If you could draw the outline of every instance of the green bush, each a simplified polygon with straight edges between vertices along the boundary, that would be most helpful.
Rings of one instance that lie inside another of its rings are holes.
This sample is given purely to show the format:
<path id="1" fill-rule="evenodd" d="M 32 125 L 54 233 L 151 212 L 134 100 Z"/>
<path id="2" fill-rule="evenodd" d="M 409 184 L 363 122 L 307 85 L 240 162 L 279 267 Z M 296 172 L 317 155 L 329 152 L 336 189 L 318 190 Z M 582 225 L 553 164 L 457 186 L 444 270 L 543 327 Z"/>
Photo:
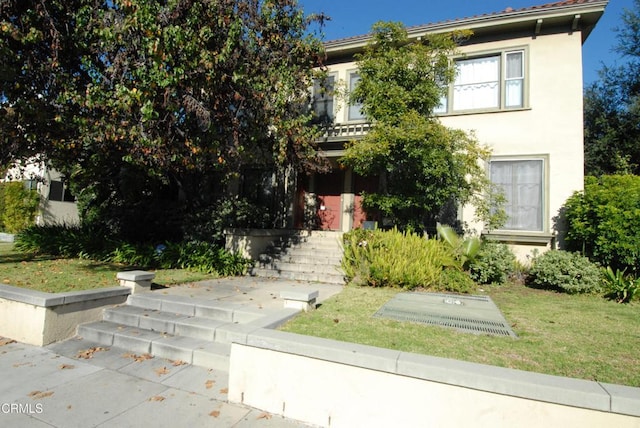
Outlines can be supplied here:
<path id="1" fill-rule="evenodd" d="M 32 190 L 26 189 L 23 182 L 9 182 L 7 183 L 0 183 L 2 190 L 0 193 L 0 229 L 10 233 L 16 233 L 33 224 L 34 224 L 40 200 L 40 196 L 36 190 Z"/>
<path id="2" fill-rule="evenodd" d="M 536 288 L 553 289 L 572 294 L 577 293 L 594 292 L 599 291 L 601 275 L 599 267 L 587 258 L 579 254 L 560 250 L 550 250 L 535 258 L 529 273 L 528 284 Z"/>
<path id="3" fill-rule="evenodd" d="M 417 287 L 438 288 L 443 267 L 457 265 L 452 251 L 440 241 L 409 233 L 402 233 L 397 230 L 385 231 L 365 231 L 358 230 L 345 234 L 345 252 L 342 265 L 348 279 L 358 284 L 379 287 L 389 286 L 410 289 Z"/>
<path id="4" fill-rule="evenodd" d="M 223 276 L 244 274 L 251 262 L 240 255 L 231 253 L 211 243 L 199 241 L 167 242 L 159 245 L 140 243 L 132 243 L 108 237 L 105 231 L 94 225 L 72 226 L 58 225 L 32 226 L 24 230 L 16 236 L 15 248 L 23 253 L 47 255 L 66 258 L 79 257 L 144 268 L 187 269 L 208 273 L 217 273 Z"/>
<path id="5" fill-rule="evenodd" d="M 627 272 L 618 270 L 614 273 L 610 266 L 603 270 L 603 281 L 606 297 L 619 303 L 629 303 L 640 289 L 640 280 L 625 274 Z"/>
<path id="6" fill-rule="evenodd" d="M 618 176 L 586 177 L 584 192 L 576 193 L 567 200 L 564 211 L 567 230 L 565 239 L 567 250 L 578 251 L 604 266 L 610 266 L 614 269 L 626 270 L 635 274 L 640 268 L 640 176 L 628 175 L 616 175 Z"/>
<path id="7" fill-rule="evenodd" d="M 471 293 L 476 291 L 477 285 L 471 277 L 468 272 L 454 268 L 447 268 L 442 271 L 437 288 L 440 291 L 444 291 L 460 293 Z"/>
<path id="8" fill-rule="evenodd" d="M 509 248 L 506 244 L 490 242 L 485 241 L 482 246 L 478 255 L 470 264 L 470 277 L 479 284 L 503 284 L 514 273 L 516 266 L 516 258 Z"/>

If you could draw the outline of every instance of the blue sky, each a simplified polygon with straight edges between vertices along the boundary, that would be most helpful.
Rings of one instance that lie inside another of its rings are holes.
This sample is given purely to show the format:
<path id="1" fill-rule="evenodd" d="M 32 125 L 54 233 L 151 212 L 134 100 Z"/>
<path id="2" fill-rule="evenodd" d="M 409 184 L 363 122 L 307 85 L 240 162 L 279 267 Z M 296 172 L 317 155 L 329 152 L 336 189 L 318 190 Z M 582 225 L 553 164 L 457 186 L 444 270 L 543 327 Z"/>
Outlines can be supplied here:
<path id="1" fill-rule="evenodd" d="M 325 32 L 326 40 L 330 40 L 369 33 L 372 24 L 378 21 L 399 21 L 408 26 L 430 23 L 500 11 L 510 7 L 517 9 L 549 3 L 552 0 L 456 0 L 440 1 L 418 0 L 299 0 L 306 13 L 323 11 L 333 19 L 326 24 Z M 603 16 L 585 44 L 583 49 L 584 83 L 588 84 L 598 79 L 598 71 L 604 63 L 609 66 L 621 61 L 619 56 L 611 50 L 616 43 L 616 34 L 613 28 L 621 26 L 621 14 L 624 9 L 633 9 L 633 0 L 610 0 Z"/>

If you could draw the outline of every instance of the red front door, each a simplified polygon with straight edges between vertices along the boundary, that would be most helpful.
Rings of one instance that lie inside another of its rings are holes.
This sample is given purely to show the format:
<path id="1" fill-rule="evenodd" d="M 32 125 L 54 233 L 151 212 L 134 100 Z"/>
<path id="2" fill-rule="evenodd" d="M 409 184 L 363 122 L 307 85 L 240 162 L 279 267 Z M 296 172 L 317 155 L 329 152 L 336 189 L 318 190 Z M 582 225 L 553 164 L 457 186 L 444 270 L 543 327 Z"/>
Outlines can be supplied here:
<path id="1" fill-rule="evenodd" d="M 327 174 L 318 174 L 315 178 L 316 197 L 317 199 L 316 204 L 318 223 L 321 230 L 341 230 L 341 225 L 342 203 L 343 175 L 343 171 L 334 171 Z"/>

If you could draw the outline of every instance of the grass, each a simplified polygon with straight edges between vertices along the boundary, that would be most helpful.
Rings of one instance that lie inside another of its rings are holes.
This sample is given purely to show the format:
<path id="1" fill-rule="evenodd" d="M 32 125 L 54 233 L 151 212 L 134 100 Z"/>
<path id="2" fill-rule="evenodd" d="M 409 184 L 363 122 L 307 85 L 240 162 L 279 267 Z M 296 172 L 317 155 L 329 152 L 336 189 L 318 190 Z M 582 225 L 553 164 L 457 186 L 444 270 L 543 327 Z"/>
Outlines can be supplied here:
<path id="1" fill-rule="evenodd" d="M 99 262 L 82 259 L 59 259 L 48 257 L 28 257 L 14 250 L 12 243 L 0 243 L 0 283 L 25 288 L 52 293 L 83 290 L 117 286 L 116 276 L 117 272 L 131 269 L 131 267 L 117 264 Z M 156 270 L 155 284 L 166 286 L 214 278 L 217 276 L 179 269 Z"/>
<path id="2" fill-rule="evenodd" d="M 640 387 L 640 306 L 637 301 L 627 305 L 617 304 L 595 295 L 568 295 L 511 284 L 499 287 L 485 287 L 486 292 L 497 304 L 519 338 L 500 337 L 462 333 L 446 328 L 372 318 L 373 314 L 400 290 L 349 286 L 339 294 L 324 302 L 318 310 L 300 315 L 280 328 L 285 331 L 417 353 L 549 374 Z"/>

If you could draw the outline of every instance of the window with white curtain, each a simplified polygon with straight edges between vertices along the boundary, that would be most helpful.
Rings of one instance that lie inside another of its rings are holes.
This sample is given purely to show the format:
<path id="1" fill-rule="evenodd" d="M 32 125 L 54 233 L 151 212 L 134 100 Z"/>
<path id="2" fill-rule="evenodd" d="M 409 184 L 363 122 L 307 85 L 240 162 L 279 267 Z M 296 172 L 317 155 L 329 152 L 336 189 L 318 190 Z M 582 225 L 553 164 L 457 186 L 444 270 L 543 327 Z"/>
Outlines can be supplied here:
<path id="1" fill-rule="evenodd" d="M 362 111 L 362 103 L 354 103 L 349 105 L 348 114 L 348 121 L 364 120 L 365 117 Z M 359 74 L 356 72 L 351 72 L 349 75 L 349 92 L 353 91 L 361 79 Z"/>
<path id="2" fill-rule="evenodd" d="M 451 93 L 452 99 L 450 108 L 454 111 L 461 111 L 487 109 L 517 108 L 524 106 L 525 68 L 524 50 L 518 50 L 499 53 L 473 58 L 457 60 L 455 64 L 456 68 L 456 76 Z M 445 96 L 441 106 L 436 109 L 436 113 L 446 113 L 447 109 Z"/>
<path id="3" fill-rule="evenodd" d="M 313 100 L 312 105 L 314 121 L 322 123 L 332 122 L 334 118 L 334 103 L 335 81 L 335 76 L 332 75 L 324 77 L 323 79 L 317 79 L 314 81 L 313 92 Z"/>
<path id="4" fill-rule="evenodd" d="M 506 199 L 505 209 L 508 219 L 502 229 L 509 230 L 532 231 L 543 231 L 544 224 L 543 220 L 544 204 L 544 159 L 500 160 L 493 159 L 490 163 L 490 181 L 503 191 Z"/>

